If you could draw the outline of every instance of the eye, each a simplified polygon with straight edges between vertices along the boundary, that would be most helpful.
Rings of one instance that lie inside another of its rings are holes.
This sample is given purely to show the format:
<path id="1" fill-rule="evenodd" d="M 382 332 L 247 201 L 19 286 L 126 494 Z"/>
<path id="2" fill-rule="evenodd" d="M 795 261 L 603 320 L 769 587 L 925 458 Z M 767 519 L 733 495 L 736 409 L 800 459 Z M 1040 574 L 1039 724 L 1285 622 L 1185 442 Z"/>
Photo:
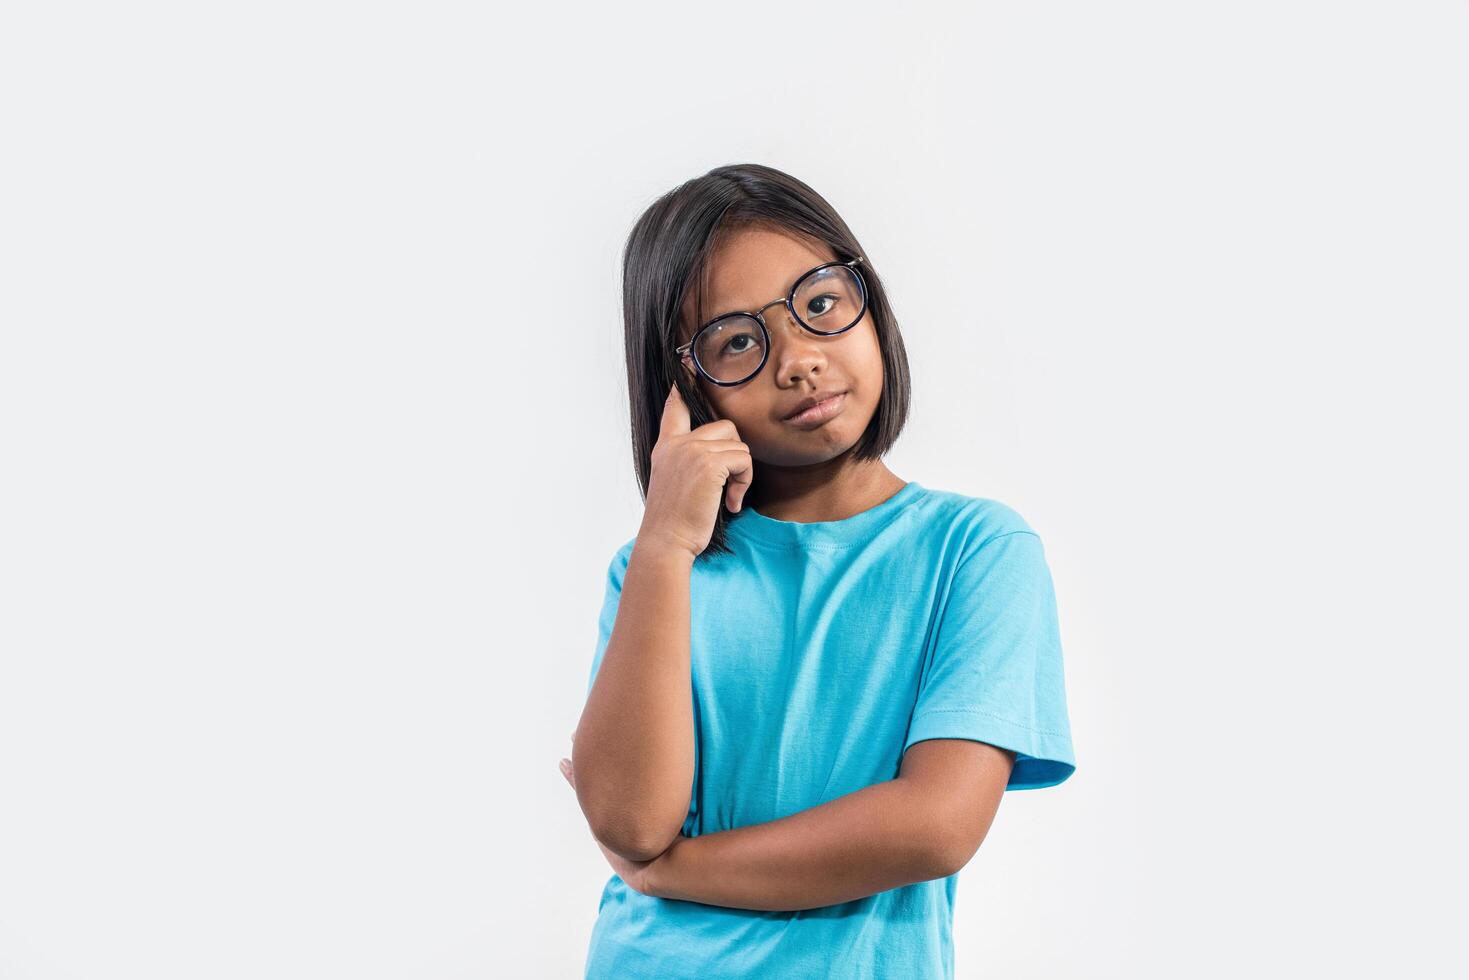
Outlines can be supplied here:
<path id="1" fill-rule="evenodd" d="M 838 304 L 840 297 L 835 294 L 827 293 L 812 298 L 807 304 L 808 314 L 813 317 L 819 317 L 828 313 Z"/>

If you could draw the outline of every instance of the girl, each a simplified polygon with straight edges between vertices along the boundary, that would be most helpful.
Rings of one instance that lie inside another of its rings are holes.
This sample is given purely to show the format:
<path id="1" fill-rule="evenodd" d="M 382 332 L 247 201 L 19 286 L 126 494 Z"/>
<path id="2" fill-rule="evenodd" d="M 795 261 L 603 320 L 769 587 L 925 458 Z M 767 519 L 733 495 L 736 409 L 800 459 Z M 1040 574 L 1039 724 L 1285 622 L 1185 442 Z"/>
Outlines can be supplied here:
<path id="1" fill-rule="evenodd" d="M 896 476 L 881 460 L 905 424 L 909 395 L 907 356 L 880 278 L 843 219 L 809 186 L 768 166 L 718 167 L 659 198 L 636 222 L 624 254 L 624 312 L 634 454 L 646 509 L 638 532 L 611 560 L 586 701 L 564 772 L 614 873 L 603 890 L 586 960 L 587 978 L 953 977 L 951 927 L 957 875 L 985 838 L 1004 790 L 1056 786 L 1074 771 L 1054 590 L 1039 536 L 1014 509 L 994 500 L 929 488 Z"/>

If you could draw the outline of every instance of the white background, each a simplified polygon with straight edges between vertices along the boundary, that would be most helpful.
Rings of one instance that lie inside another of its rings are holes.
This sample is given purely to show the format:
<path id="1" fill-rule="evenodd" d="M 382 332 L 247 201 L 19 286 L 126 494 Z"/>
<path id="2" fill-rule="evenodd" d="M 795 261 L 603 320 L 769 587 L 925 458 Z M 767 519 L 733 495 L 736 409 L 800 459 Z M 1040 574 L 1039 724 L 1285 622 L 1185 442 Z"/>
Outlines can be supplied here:
<path id="1" fill-rule="evenodd" d="M 578 977 L 607 868 L 558 769 L 582 704 L 608 560 L 641 519 L 630 454 L 620 317 L 619 251 L 634 219 L 661 192 L 725 162 L 764 162 L 809 182 L 845 216 L 889 286 L 912 361 L 914 412 L 887 464 L 905 480 L 1009 502 L 1045 539 L 1060 604 L 1078 772 L 1060 788 L 1008 794 L 988 839 L 960 880 L 955 940 L 959 978 L 1460 976 L 1463 862 L 1464 358 L 1469 232 L 1466 5 L 1405 2 L 609 5 L 297 3 L 9 4 L 0 28 L 0 978 Z"/>

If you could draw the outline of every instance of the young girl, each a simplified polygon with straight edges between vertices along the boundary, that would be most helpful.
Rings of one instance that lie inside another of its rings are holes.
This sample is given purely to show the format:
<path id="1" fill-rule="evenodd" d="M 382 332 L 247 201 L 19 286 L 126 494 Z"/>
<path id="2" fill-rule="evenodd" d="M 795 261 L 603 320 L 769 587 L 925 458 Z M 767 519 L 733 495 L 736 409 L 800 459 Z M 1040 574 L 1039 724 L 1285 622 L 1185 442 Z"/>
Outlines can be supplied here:
<path id="1" fill-rule="evenodd" d="M 904 347 L 880 278 L 843 219 L 809 186 L 770 167 L 720 167 L 663 195 L 636 222 L 624 254 L 624 311 L 634 453 L 646 509 L 638 532 L 611 560 L 585 706 L 563 770 L 614 873 L 601 896 L 586 962 L 587 978 L 952 978 L 952 921 L 957 875 L 985 838 L 1004 790 L 1056 786 L 1074 771 L 1053 586 L 1039 536 L 1013 508 L 994 500 L 930 488 L 898 477 L 881 462 L 907 418 L 909 378 Z"/>

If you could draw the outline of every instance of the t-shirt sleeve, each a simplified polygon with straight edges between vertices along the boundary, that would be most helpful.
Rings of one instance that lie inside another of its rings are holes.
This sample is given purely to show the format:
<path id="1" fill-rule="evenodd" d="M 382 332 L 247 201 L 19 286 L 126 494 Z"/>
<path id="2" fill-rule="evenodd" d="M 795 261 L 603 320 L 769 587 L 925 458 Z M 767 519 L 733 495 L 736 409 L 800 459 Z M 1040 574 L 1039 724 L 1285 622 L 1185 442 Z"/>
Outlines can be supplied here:
<path id="1" fill-rule="evenodd" d="M 1075 762 L 1067 710 L 1055 592 L 1040 537 L 1031 529 L 994 535 L 960 558 L 939 618 L 929 661 L 925 665 L 904 749 L 918 741 L 937 738 L 958 738 L 979 741 L 1016 752 L 1016 759 L 1006 789 L 1032 789 L 1057 785 L 1073 773 Z"/>
<path id="2" fill-rule="evenodd" d="M 598 622 L 598 633 L 585 694 L 589 696 L 611 636 L 619 603 L 622 586 L 636 537 L 622 546 L 610 561 L 606 573 L 603 601 Z"/>

